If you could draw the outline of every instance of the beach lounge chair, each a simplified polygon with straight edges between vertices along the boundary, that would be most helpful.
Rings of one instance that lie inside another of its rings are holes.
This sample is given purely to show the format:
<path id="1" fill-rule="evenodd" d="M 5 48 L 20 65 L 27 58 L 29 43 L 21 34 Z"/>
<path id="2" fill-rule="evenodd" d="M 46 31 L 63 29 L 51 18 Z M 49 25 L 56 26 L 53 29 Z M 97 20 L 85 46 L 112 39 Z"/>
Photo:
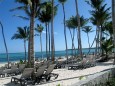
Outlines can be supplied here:
<path id="1" fill-rule="evenodd" d="M 0 69 L 0 77 L 3 76 L 1 77 L 5 77 L 5 74 L 4 69 L 6 68 L 2 67 Z"/>
<path id="2" fill-rule="evenodd" d="M 79 63 L 72 64 L 68 66 L 68 70 L 73 69 L 71 70 L 75 70 L 78 69 L 82 67 L 82 62 L 77 62 Z"/>
<path id="3" fill-rule="evenodd" d="M 18 81 L 20 82 L 21 86 L 24 85 L 26 85 L 24 84 L 28 81 L 27 80 L 31 79 L 32 74 L 33 72 L 33 68 L 25 68 L 22 74 L 22 75 L 15 76 L 11 78 L 11 82 L 13 82 L 13 78 L 15 83 Z"/>
<path id="4" fill-rule="evenodd" d="M 40 82 L 42 78 L 42 76 L 46 68 L 46 66 L 42 66 L 41 68 L 40 66 L 35 74 L 35 79 L 33 83 L 33 84 L 37 83 L 41 83 Z"/>
<path id="5" fill-rule="evenodd" d="M 55 74 L 51 72 L 53 71 L 55 66 L 57 65 L 55 64 L 53 64 L 49 66 L 46 71 L 43 75 L 42 78 L 46 79 L 46 81 L 49 81 L 51 77 L 55 77 L 55 80 L 58 76 L 58 74 Z"/>
<path id="6" fill-rule="evenodd" d="M 36 72 L 38 68 L 42 66 L 43 63 L 41 62 L 35 64 Z"/>
<path id="7" fill-rule="evenodd" d="M 90 67 L 96 66 L 96 63 L 95 56 L 91 55 L 89 57 Z"/>
<path id="8" fill-rule="evenodd" d="M 22 73 L 24 71 L 25 65 L 26 64 L 19 64 L 18 73 Z"/>
<path id="9" fill-rule="evenodd" d="M 12 65 L 10 70 L 7 72 L 6 72 L 8 76 L 10 75 L 14 75 L 15 74 L 16 75 L 18 71 L 17 65 Z"/>
<path id="10" fill-rule="evenodd" d="M 72 64 L 68 66 L 68 70 L 73 69 L 71 70 L 82 69 L 86 68 L 86 64 L 87 62 L 86 58 L 83 58 L 83 60 L 79 62 Z"/>
<path id="11" fill-rule="evenodd" d="M 42 65 L 43 66 L 47 66 L 47 68 L 50 61 L 48 60 L 49 61 L 44 61 Z"/>
<path id="12" fill-rule="evenodd" d="M 65 68 L 66 60 L 60 59 L 56 62 L 56 64 L 55 68 L 57 69 L 58 68 Z"/>

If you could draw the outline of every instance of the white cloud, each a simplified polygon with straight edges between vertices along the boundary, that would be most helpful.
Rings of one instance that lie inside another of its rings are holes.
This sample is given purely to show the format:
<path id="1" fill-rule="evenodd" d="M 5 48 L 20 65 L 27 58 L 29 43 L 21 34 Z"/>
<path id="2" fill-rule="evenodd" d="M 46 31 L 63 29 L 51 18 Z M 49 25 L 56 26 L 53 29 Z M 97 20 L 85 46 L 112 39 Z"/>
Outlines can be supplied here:
<path id="1" fill-rule="evenodd" d="M 46 31 L 41 32 L 45 34 L 46 34 Z"/>
<path id="2" fill-rule="evenodd" d="M 54 35 L 57 35 L 59 33 L 55 32 L 54 31 Z M 41 32 L 44 34 L 46 34 L 46 31 Z"/>

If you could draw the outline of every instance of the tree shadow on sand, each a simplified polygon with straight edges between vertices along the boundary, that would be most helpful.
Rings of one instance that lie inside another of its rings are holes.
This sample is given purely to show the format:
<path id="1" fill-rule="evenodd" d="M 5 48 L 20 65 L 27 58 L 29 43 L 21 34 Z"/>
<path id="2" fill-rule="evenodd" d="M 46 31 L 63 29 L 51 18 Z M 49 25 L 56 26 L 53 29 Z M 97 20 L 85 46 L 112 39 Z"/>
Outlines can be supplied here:
<path id="1" fill-rule="evenodd" d="M 4 84 L 4 86 L 21 86 L 21 85 L 17 83 L 18 84 L 13 83 L 9 82 L 11 83 Z"/>

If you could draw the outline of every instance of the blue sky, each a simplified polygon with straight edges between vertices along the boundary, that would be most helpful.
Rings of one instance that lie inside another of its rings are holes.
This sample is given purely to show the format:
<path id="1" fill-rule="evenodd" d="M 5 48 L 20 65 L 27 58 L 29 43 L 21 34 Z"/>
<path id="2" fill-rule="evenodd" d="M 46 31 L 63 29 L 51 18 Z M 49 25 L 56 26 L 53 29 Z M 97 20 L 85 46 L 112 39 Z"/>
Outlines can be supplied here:
<path id="1" fill-rule="evenodd" d="M 9 10 L 18 6 L 21 6 L 17 3 L 15 3 L 15 0 L 2 0 L 2 2 L 0 2 L 0 20 L 2 23 L 4 27 L 4 30 L 7 44 L 9 52 L 11 53 L 20 52 L 24 52 L 23 44 L 23 40 L 11 40 L 11 38 L 16 31 L 17 31 L 17 27 L 18 27 L 21 26 L 19 27 L 29 26 L 29 21 L 26 21 L 16 17 L 13 17 L 14 14 L 22 15 L 26 15 L 21 11 L 10 12 Z M 65 44 L 63 32 L 63 17 L 62 8 L 61 3 L 60 5 L 57 1 L 59 0 L 55 0 L 55 4 L 59 4 L 58 8 L 58 12 L 54 19 L 54 25 L 55 41 L 55 49 L 58 50 L 65 50 Z M 88 18 L 92 16 L 89 14 L 89 10 L 91 10 L 91 7 L 84 1 L 86 0 L 78 0 L 79 8 L 79 14 L 84 16 L 84 18 Z M 75 6 L 75 0 L 67 0 L 67 2 L 65 4 L 66 15 L 66 19 L 69 19 L 72 15 L 74 16 L 76 15 Z M 87 36 L 86 35 L 84 32 L 81 32 L 82 43 L 82 47 L 84 48 L 88 48 Z M 0 31 L 0 53 L 4 53 L 5 51 L 4 45 L 3 43 L 3 39 L 1 33 L 1 28 Z M 40 51 L 39 37 L 35 37 L 35 52 Z M 68 29 L 67 30 L 67 34 L 68 46 L 69 50 L 71 47 L 71 42 L 70 35 Z M 95 35 L 95 31 L 89 34 L 90 38 L 90 42 L 91 44 L 93 40 Z M 43 33 L 42 36 L 43 47 L 43 51 L 45 51 L 45 33 Z M 105 3 L 107 3 L 107 7 L 110 7 L 111 5 L 111 0 L 105 0 Z M 75 36 L 75 45 L 77 49 L 77 36 Z M 37 21 L 36 23 L 41 24 L 43 23 Z M 90 23 L 88 25 L 94 26 Z M 93 27 L 93 30 L 95 30 L 95 27 Z M 95 44 L 94 45 L 95 47 Z"/>

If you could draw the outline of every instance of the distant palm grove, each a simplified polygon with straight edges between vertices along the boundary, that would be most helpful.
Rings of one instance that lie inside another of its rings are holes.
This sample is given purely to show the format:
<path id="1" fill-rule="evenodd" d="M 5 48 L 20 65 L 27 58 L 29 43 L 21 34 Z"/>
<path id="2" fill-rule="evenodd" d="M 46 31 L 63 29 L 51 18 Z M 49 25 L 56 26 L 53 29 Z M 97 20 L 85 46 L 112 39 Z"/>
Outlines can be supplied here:
<path id="1" fill-rule="evenodd" d="M 95 43 L 95 50 L 94 54 L 97 56 L 98 54 L 103 55 L 105 55 L 104 61 L 108 59 L 108 55 L 110 52 L 114 52 L 113 50 L 115 43 L 115 4 L 113 4 L 115 1 L 115 0 L 112 0 L 111 7 L 107 7 L 107 3 L 104 3 L 104 0 L 85 0 L 83 1 L 93 9 L 89 11 L 89 12 L 91 16 L 90 18 L 86 18 L 82 15 L 79 14 L 78 0 L 74 0 L 75 2 L 75 4 L 74 4 L 76 8 L 75 13 L 76 11 L 76 15 L 72 15 L 69 19 L 66 19 L 66 15 L 65 8 L 66 10 L 65 3 L 69 0 L 58 0 L 59 4 L 55 4 L 55 0 L 15 0 L 16 2 L 20 4 L 20 6 L 15 8 L 11 8 L 10 12 L 23 10 L 23 11 L 26 15 L 26 16 L 14 14 L 14 16 L 21 18 L 30 22 L 30 25 L 24 27 L 22 26 L 17 27 L 17 32 L 15 33 L 14 34 L 11 39 L 22 39 L 24 43 L 25 57 L 25 62 L 27 62 L 29 67 L 34 67 L 35 58 L 34 47 L 34 38 L 36 35 L 39 39 L 41 51 L 41 58 L 43 58 L 42 52 L 42 33 L 44 29 L 46 32 L 46 42 L 45 44 L 46 48 L 46 52 L 47 60 L 50 60 L 55 61 L 55 45 L 54 28 L 55 30 L 54 23 L 54 18 L 57 14 L 58 9 L 58 5 L 62 5 L 63 19 L 59 21 L 61 21 L 63 22 L 63 26 L 61 30 L 63 30 L 64 33 L 63 33 L 65 44 L 65 48 L 66 52 L 65 56 L 68 60 L 68 46 L 67 30 L 70 32 L 71 41 L 72 57 L 78 57 L 82 59 L 83 57 L 82 47 L 81 38 L 81 31 L 84 31 L 84 35 L 85 33 L 87 36 L 87 41 L 89 49 L 89 53 L 91 48 Z M 2 29 L 2 33 L 6 50 L 7 58 L 9 64 L 9 58 L 8 54 L 7 45 L 5 41 L 5 39 L 2 22 L 1 20 L 0 24 Z M 95 31 L 96 34 L 92 44 L 91 45 L 89 41 L 90 37 L 89 34 Z M 96 28 L 95 30 L 91 30 L 94 28 L 88 23 L 92 23 Z M 26 45 L 28 42 L 28 50 L 26 50 Z M 75 42 L 79 42 L 76 44 L 78 44 L 76 48 L 75 46 Z M 75 36 L 77 36 L 77 39 L 75 39 Z M 28 55 L 26 55 L 26 52 L 28 52 Z M 38 23 L 37 24 L 37 25 L 34 24 Z M 78 49 L 78 51 L 75 50 Z M 111 11 L 112 8 L 112 13 Z M 37 22 L 39 21 L 40 23 Z M 45 28 L 44 26 L 45 24 Z"/>

